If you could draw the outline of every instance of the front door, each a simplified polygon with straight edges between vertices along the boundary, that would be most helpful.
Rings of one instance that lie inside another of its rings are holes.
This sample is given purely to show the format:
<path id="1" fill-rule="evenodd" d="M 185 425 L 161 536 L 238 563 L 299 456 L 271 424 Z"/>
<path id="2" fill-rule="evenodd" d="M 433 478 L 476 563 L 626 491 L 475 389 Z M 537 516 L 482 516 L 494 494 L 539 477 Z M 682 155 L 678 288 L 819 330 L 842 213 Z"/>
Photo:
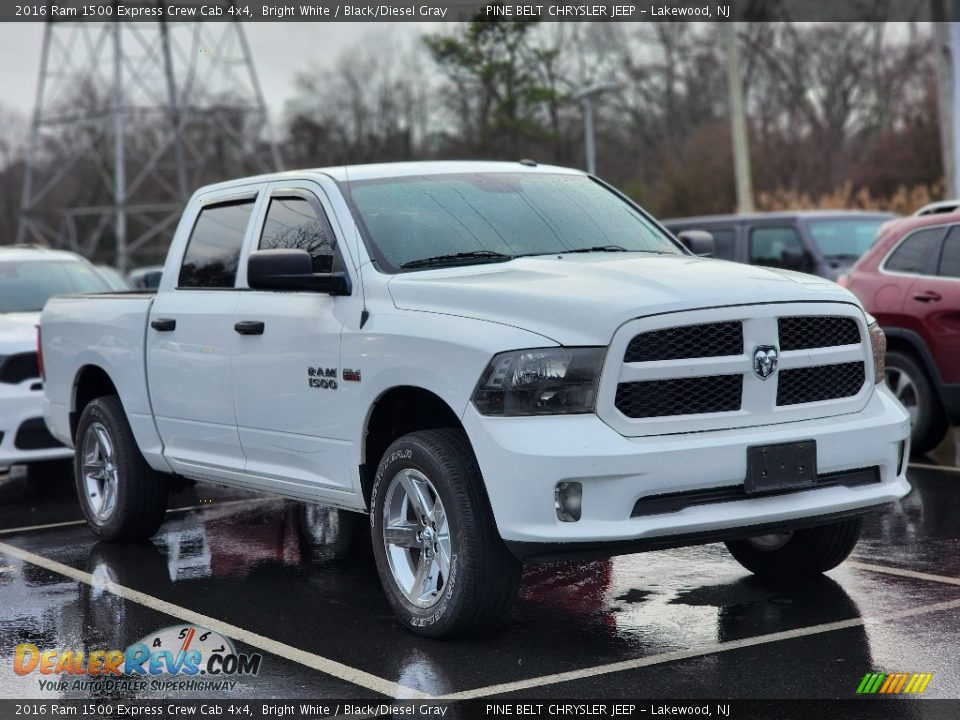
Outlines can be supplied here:
<path id="1" fill-rule="evenodd" d="M 324 293 L 247 290 L 242 292 L 235 311 L 236 341 L 233 362 L 236 417 L 248 474 L 271 479 L 280 491 L 285 490 L 354 505 L 350 442 L 342 425 L 342 374 L 340 364 L 340 336 L 346 313 L 355 310 L 354 297 L 334 297 Z M 312 255 L 315 274 L 343 270 L 342 254 L 328 218 L 329 209 L 320 199 L 323 193 L 312 184 L 272 185 L 257 250 L 290 248 L 307 250 Z"/>

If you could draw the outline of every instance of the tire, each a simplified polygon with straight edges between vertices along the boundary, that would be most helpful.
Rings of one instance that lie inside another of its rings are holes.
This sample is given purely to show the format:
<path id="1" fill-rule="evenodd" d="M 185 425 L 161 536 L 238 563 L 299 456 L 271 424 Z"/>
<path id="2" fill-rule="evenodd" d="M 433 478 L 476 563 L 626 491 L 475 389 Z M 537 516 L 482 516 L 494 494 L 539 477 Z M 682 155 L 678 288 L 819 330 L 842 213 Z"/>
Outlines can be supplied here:
<path id="1" fill-rule="evenodd" d="M 90 529 L 101 538 L 112 541 L 149 539 L 162 524 L 167 507 L 168 485 L 166 478 L 149 467 L 139 450 L 119 399 L 114 395 L 93 400 L 84 408 L 78 424 L 75 447 L 74 476 L 81 507 Z"/>
<path id="2" fill-rule="evenodd" d="M 891 391 L 906 408 L 911 415 L 911 447 L 914 454 L 922 454 L 936 448 L 943 440 L 948 430 L 948 423 L 936 390 L 923 367 L 912 355 L 897 351 L 888 351 L 886 355 L 886 382 Z"/>
<path id="3" fill-rule="evenodd" d="M 378 467 L 371 494 L 371 537 L 378 573 L 390 604 L 402 623 L 413 633 L 430 637 L 450 637 L 488 631 L 503 622 L 517 594 L 522 565 L 511 555 L 497 532 L 477 462 L 464 434 L 454 429 L 417 431 L 403 436 L 389 446 Z M 415 504 L 428 511 L 428 524 L 421 523 Z M 389 549 L 385 526 L 394 528 Z M 425 562 L 430 571 L 419 575 L 417 571 Z M 420 586 L 415 585 L 418 577 L 425 579 Z"/>
<path id="4" fill-rule="evenodd" d="M 760 577 L 775 579 L 799 579 L 819 575 L 836 567 L 848 557 L 859 539 L 863 518 L 857 517 L 826 525 L 793 531 L 789 533 L 765 535 L 726 543 L 728 550 L 743 567 Z"/>

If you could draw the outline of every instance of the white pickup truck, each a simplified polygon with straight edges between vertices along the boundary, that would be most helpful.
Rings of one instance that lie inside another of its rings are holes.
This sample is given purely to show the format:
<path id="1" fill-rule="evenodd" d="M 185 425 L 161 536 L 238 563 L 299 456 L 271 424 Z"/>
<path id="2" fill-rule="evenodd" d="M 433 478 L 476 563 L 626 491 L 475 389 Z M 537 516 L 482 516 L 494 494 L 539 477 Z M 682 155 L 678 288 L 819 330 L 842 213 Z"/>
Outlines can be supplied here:
<path id="1" fill-rule="evenodd" d="M 172 477 L 239 486 L 369 514 L 377 567 L 388 598 L 404 624 L 417 633 L 437 636 L 479 631 L 503 619 L 518 588 L 521 563 L 724 541 L 738 562 L 757 574 L 800 577 L 832 569 L 853 550 L 864 513 L 906 495 L 909 416 L 883 384 L 884 335 L 851 294 L 827 280 L 782 270 L 747 266 L 696 256 L 623 195 L 583 172 L 530 164 L 462 162 L 339 167 L 250 178 L 203 188 L 190 200 L 173 240 L 157 293 L 53 298 L 41 317 L 46 422 L 56 437 L 75 446 L 77 489 L 90 527 L 101 537 L 118 540 L 150 537 L 162 524 Z M 704 250 L 708 236 L 689 240 Z"/>

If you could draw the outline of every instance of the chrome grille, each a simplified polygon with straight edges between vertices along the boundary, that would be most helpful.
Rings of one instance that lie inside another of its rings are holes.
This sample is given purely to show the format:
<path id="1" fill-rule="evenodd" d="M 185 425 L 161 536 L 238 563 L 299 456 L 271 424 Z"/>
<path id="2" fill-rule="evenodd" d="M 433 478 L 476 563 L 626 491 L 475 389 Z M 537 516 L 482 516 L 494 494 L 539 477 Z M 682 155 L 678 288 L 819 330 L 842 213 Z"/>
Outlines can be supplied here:
<path id="1" fill-rule="evenodd" d="M 633 418 L 647 418 L 735 411 L 740 409 L 742 398 L 743 375 L 721 375 L 719 376 L 693 377 L 622 383 L 617 387 L 616 406 L 625 416 Z"/>
<path id="2" fill-rule="evenodd" d="M 846 363 L 805 367 L 784 370 L 779 373 L 776 402 L 778 406 L 785 406 L 851 397 L 857 395 L 862 387 L 865 379 L 865 370 L 863 361 Z"/>
<path id="3" fill-rule="evenodd" d="M 625 362 L 641 362 L 735 355 L 740 355 L 743 351 L 742 323 L 738 321 L 678 326 L 638 334 L 630 342 L 623 357 Z"/>
<path id="4" fill-rule="evenodd" d="M 825 316 L 788 316 L 778 318 L 778 330 L 780 351 L 786 351 L 832 347 L 861 343 L 860 332 L 855 320 L 849 317 Z"/>

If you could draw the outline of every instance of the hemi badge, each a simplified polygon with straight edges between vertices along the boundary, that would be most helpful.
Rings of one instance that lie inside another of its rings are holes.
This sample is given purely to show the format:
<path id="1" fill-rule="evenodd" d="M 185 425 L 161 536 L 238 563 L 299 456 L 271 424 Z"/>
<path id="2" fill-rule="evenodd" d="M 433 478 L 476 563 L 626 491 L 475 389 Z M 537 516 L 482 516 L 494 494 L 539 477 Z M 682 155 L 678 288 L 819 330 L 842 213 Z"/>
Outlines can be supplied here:
<path id="1" fill-rule="evenodd" d="M 361 379 L 361 374 L 359 369 L 348 369 L 344 368 L 342 372 L 342 377 L 344 381 L 355 381 L 359 382 Z"/>

